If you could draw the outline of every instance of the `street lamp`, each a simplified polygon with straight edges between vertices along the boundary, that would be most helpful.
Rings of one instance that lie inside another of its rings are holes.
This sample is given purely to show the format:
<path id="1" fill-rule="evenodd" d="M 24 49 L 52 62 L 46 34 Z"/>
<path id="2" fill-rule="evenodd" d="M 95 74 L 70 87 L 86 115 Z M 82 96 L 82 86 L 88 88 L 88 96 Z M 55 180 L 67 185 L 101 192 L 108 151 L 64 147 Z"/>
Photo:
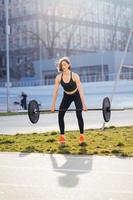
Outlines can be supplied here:
<path id="1" fill-rule="evenodd" d="M 39 67 L 40 81 L 40 86 L 42 83 L 42 79 L 43 81 L 42 74 L 42 42 L 43 41 L 39 40 Z"/>
<path id="2" fill-rule="evenodd" d="M 10 28 L 8 22 L 8 6 L 9 0 L 5 0 L 5 11 L 6 25 L 6 67 L 7 81 L 7 86 L 6 84 L 7 90 L 7 112 L 11 111 L 10 110 L 9 101 L 9 90 L 10 84 L 9 86 L 10 80 L 9 81 L 10 77 L 9 62 L 9 40 Z"/>
<path id="3" fill-rule="evenodd" d="M 102 76 L 102 81 L 104 81 L 104 50 L 102 50 L 101 53 L 101 76 L 102 74 L 101 78 Z"/>

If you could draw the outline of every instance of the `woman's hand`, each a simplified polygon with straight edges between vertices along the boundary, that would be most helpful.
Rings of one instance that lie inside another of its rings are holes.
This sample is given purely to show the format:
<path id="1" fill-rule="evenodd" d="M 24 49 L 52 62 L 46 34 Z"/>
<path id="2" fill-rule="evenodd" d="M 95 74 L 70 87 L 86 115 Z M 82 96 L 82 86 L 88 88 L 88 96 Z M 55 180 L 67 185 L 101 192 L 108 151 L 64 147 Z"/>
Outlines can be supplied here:
<path id="1" fill-rule="evenodd" d="M 83 109 L 82 107 L 83 111 L 87 111 L 88 109 L 86 105 L 83 105 Z"/>
<path id="2" fill-rule="evenodd" d="M 51 112 L 54 112 L 55 110 L 55 105 L 52 105 L 51 110 Z"/>

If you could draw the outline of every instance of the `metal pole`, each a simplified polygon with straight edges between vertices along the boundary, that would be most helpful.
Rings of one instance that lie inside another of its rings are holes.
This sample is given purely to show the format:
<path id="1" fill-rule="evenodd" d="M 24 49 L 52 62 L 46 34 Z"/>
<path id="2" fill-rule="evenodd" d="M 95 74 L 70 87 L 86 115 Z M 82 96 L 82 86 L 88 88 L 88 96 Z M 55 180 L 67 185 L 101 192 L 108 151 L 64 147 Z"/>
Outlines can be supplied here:
<path id="1" fill-rule="evenodd" d="M 112 103 L 115 92 L 116 91 L 117 83 L 119 79 L 121 70 L 123 66 L 124 62 L 128 49 L 130 40 L 133 32 L 133 27 L 130 31 L 129 35 L 125 48 L 123 56 L 121 60 L 120 66 L 118 72 L 117 71 L 117 76 L 115 81 L 112 93 L 110 100 L 111 104 Z"/>
<path id="2" fill-rule="evenodd" d="M 10 31 L 8 21 L 8 6 L 9 0 L 5 0 L 5 11 L 6 25 L 6 66 L 7 80 L 7 86 L 6 84 L 7 90 L 7 112 L 11 111 L 10 110 L 9 101 L 10 103 L 9 98 L 9 90 L 10 84 L 9 86 L 10 82 L 10 78 L 9 63 L 9 35 Z"/>
<path id="3" fill-rule="evenodd" d="M 101 54 L 101 69 L 102 81 L 104 81 L 104 51 L 102 49 Z"/>
<path id="4" fill-rule="evenodd" d="M 113 98 L 116 90 L 117 84 L 117 83 L 119 80 L 121 70 L 124 64 L 124 61 L 128 50 L 129 44 L 133 31 L 133 27 L 132 27 L 129 34 L 127 42 L 125 48 L 122 59 L 121 58 L 120 66 L 117 73 L 116 79 L 114 83 L 112 94 L 110 99 L 110 103 L 112 104 Z M 102 130 L 105 128 L 105 120 L 103 123 Z"/>
<path id="5" fill-rule="evenodd" d="M 42 85 L 42 47 L 41 40 L 39 40 L 39 61 L 40 59 L 39 63 L 39 67 L 40 81 L 40 85 Z"/>
<path id="6" fill-rule="evenodd" d="M 40 85 L 44 84 L 42 82 L 43 79 L 42 76 L 42 42 L 40 38 L 42 35 L 42 27 L 41 29 L 42 25 L 42 19 L 38 18 L 38 22 L 39 34 L 39 71 Z M 41 5 L 39 1 L 37 5 L 38 5 L 37 11 L 38 9 L 39 16 L 41 12 Z"/>

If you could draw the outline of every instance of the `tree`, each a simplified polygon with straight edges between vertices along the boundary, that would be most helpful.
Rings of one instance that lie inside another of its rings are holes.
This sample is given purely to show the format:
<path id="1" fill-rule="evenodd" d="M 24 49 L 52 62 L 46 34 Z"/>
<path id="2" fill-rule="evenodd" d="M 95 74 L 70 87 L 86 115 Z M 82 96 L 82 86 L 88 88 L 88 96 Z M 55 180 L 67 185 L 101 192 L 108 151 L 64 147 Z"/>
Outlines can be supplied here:
<path id="1" fill-rule="evenodd" d="M 43 14 L 42 12 L 39 13 L 41 20 L 42 18 L 42 26 L 39 35 L 37 33 L 36 35 L 38 39 L 42 41 L 43 46 L 44 46 L 48 53 L 48 58 L 53 58 L 54 56 L 54 51 L 57 47 L 56 42 L 57 44 L 57 40 L 61 40 L 62 42 L 61 34 L 62 36 L 64 32 L 66 36 L 66 40 L 65 43 L 63 47 L 65 51 L 65 54 L 68 55 L 70 54 L 71 42 L 76 31 L 76 30 L 79 26 L 79 24 L 82 24 L 83 20 L 83 19 L 90 11 L 87 10 L 85 13 L 84 10 L 86 5 L 86 1 L 82 0 L 79 4 L 77 8 L 75 13 L 73 14 L 72 18 L 67 17 L 67 18 L 63 16 L 63 12 L 65 11 L 61 9 L 61 2 L 63 1 L 51 1 L 50 4 L 50 10 L 48 7 Z M 69 14 L 75 11 L 75 4 L 71 11 L 69 9 Z M 57 24 L 59 20 L 60 26 L 57 30 Z M 60 14 L 59 16 L 57 13 L 63 11 Z M 46 34 L 41 34 L 44 33 Z"/>
<path id="2" fill-rule="evenodd" d="M 120 50 L 124 50 L 126 44 L 130 29 L 131 28 L 129 24 L 130 20 L 126 15 L 125 13 L 128 12 L 125 9 L 123 2 L 119 2 L 119 5 L 117 1 L 112 0 L 114 7 L 114 14 L 112 14 L 112 15 L 114 19 L 114 24 L 112 32 L 112 36 L 110 40 L 110 50 L 114 50 L 118 49 Z M 117 41 L 117 37 L 118 31 L 120 28 L 120 22 L 124 23 L 123 33 L 123 37 Z M 122 19 L 123 17 L 123 21 Z"/>

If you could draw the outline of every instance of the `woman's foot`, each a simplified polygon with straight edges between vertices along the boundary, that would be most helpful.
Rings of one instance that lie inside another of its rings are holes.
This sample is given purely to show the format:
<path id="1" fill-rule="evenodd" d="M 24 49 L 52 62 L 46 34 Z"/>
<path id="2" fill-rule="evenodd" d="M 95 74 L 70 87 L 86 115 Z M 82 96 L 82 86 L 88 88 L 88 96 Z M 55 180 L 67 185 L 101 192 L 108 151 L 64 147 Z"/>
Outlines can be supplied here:
<path id="1" fill-rule="evenodd" d="M 61 134 L 59 137 L 58 143 L 61 144 L 65 144 L 65 138 L 64 134 Z"/>
<path id="2" fill-rule="evenodd" d="M 79 143 L 79 144 L 83 144 L 85 142 L 85 138 L 84 134 L 80 134 Z"/>

